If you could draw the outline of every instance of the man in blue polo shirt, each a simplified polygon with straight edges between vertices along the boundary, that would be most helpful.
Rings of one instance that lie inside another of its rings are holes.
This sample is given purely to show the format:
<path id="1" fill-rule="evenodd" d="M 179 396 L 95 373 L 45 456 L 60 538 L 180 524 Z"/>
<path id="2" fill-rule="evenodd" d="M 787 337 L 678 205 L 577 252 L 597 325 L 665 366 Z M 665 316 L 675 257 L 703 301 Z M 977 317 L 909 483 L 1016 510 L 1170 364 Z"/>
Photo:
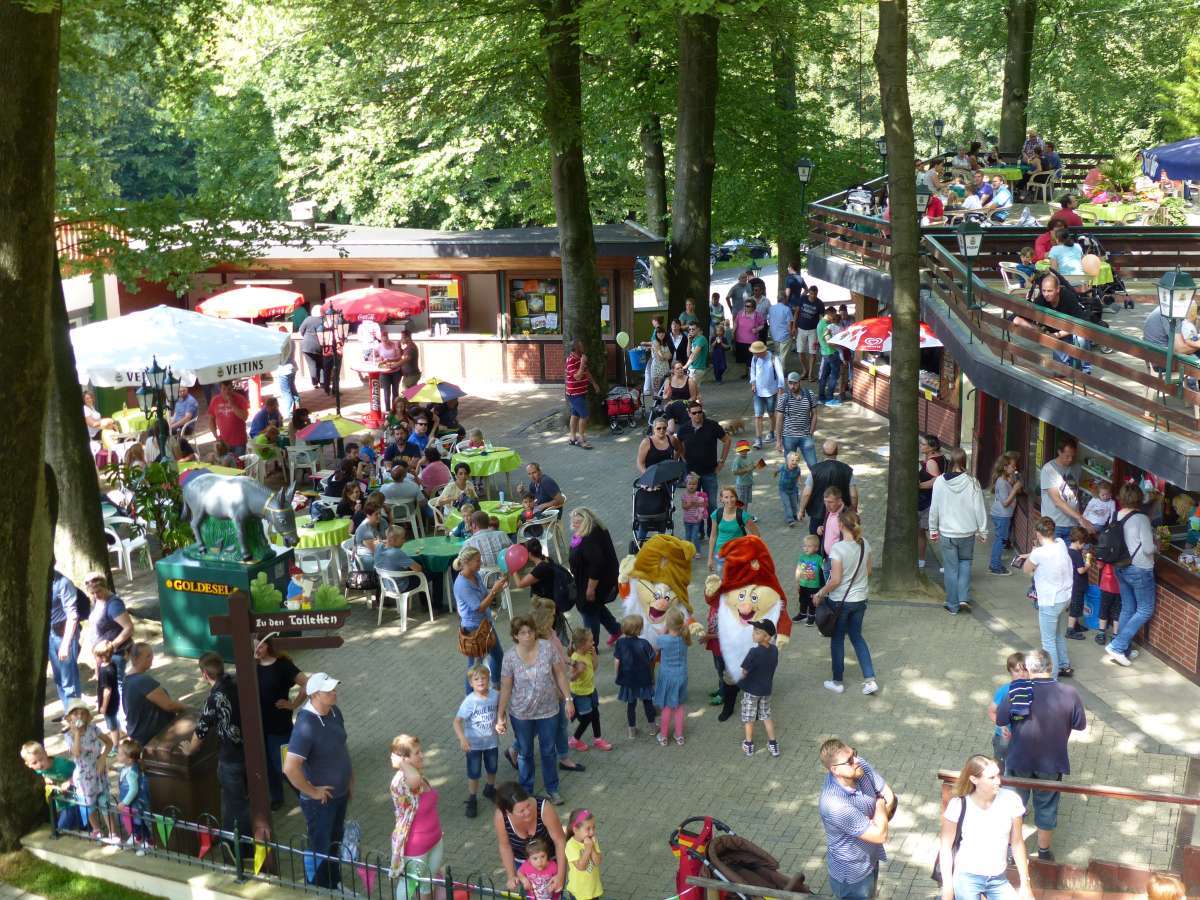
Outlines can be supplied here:
<path id="1" fill-rule="evenodd" d="M 526 472 L 530 479 L 526 491 L 535 498 L 534 514 L 539 515 L 548 509 L 555 508 L 561 509 L 565 502 L 558 485 L 553 479 L 543 473 L 538 463 L 530 462 L 526 467 Z"/>
<path id="2" fill-rule="evenodd" d="M 888 836 L 890 814 L 894 813 L 896 800 L 893 791 L 865 760 L 858 757 L 855 750 L 836 738 L 830 738 L 820 748 L 820 759 L 828 771 L 819 801 L 819 812 L 827 839 L 827 862 L 830 892 L 840 900 L 870 900 L 875 894 L 879 863 L 887 859 L 884 845 Z"/>

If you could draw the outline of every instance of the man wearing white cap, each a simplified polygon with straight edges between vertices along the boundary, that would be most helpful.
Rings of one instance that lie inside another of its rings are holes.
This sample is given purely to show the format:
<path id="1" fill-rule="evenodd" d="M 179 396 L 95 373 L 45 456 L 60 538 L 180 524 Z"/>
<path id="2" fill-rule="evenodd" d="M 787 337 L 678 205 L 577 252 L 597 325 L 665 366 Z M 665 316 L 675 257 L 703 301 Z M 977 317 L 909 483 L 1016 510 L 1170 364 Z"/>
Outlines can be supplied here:
<path id="1" fill-rule="evenodd" d="M 310 676 L 306 685 L 307 701 L 297 714 L 283 768 L 284 775 L 300 794 L 300 806 L 306 822 L 310 850 L 314 854 L 315 864 L 306 874 L 310 884 L 336 889 L 340 882 L 340 871 L 335 849 L 342 842 L 346 810 L 353 787 L 354 777 L 348 748 L 344 717 L 337 705 L 338 680 L 322 671 Z"/>

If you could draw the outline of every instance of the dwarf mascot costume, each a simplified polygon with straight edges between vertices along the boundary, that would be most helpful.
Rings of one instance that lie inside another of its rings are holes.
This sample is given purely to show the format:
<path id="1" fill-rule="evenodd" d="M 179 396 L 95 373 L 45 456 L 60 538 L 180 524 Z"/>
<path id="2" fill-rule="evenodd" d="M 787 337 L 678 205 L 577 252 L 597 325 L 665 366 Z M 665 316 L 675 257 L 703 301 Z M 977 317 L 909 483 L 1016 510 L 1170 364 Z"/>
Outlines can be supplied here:
<path id="1" fill-rule="evenodd" d="M 703 627 L 694 623 L 693 610 L 688 596 L 695 546 L 690 542 L 668 534 L 656 534 L 645 541 L 636 556 L 627 556 L 621 561 L 619 573 L 619 592 L 623 603 L 622 611 L 625 616 L 640 616 L 643 620 L 642 637 L 658 651 L 658 638 L 665 633 L 665 614 L 674 606 L 679 608 L 694 636 L 703 633 Z"/>
<path id="2" fill-rule="evenodd" d="M 753 645 L 751 622 L 764 619 L 774 622 L 777 633 L 776 643 L 782 649 L 790 640 L 792 622 L 786 611 L 784 591 L 777 578 L 773 561 L 765 542 L 757 536 L 749 535 L 726 542 L 719 554 L 724 561 L 723 577 L 709 576 L 705 584 L 706 600 L 716 611 L 717 636 L 724 665 L 722 692 L 723 706 L 719 719 L 724 722 L 733 714 L 739 690 L 737 683 L 742 677 L 741 665 Z"/>

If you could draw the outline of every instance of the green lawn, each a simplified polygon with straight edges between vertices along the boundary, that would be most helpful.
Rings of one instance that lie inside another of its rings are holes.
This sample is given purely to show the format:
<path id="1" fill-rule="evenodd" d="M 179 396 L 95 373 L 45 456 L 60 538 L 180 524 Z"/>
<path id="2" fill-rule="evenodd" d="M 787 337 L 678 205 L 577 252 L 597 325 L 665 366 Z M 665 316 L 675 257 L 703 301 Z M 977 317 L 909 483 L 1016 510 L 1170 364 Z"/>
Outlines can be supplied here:
<path id="1" fill-rule="evenodd" d="M 107 900 L 154 900 L 152 895 L 129 889 L 108 881 L 79 875 L 42 861 L 25 851 L 0 856 L 0 881 L 30 893 L 57 900 L 92 900 L 101 896 Z"/>

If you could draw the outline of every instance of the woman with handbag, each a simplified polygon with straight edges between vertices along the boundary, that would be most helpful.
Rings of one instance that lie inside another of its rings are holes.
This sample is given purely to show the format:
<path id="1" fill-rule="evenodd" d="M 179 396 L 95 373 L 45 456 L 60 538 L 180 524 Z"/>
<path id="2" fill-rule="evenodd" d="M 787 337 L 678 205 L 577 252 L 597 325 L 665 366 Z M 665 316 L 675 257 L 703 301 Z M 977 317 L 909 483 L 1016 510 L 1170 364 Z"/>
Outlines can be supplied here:
<path id="1" fill-rule="evenodd" d="M 611 647 L 620 636 L 620 629 L 612 613 L 607 606 L 616 596 L 619 564 L 611 537 L 592 510 L 581 506 L 570 513 L 572 537 L 570 542 L 569 565 L 576 582 L 578 601 L 577 605 L 585 626 L 592 632 L 594 642 L 599 647 L 599 631 L 601 624 L 609 634 L 607 645 Z"/>
<path id="2" fill-rule="evenodd" d="M 458 573 L 453 586 L 455 604 L 460 617 L 459 650 L 467 659 L 467 670 L 484 663 L 486 656 L 494 689 L 499 690 L 503 653 L 494 626 L 492 605 L 508 580 L 500 577 L 489 590 L 478 573 L 483 563 L 479 550 L 465 545 L 451 565 Z M 465 693 L 471 693 L 469 681 L 464 677 Z"/>
<path id="3" fill-rule="evenodd" d="M 867 604 L 868 584 L 871 570 L 870 545 L 862 536 L 862 528 L 858 513 L 845 507 L 838 518 L 842 538 L 830 549 L 830 573 L 825 585 L 812 596 L 817 610 L 818 623 L 833 616 L 831 643 L 832 679 L 823 683 L 826 689 L 839 694 L 843 692 L 845 638 L 849 637 L 864 678 L 862 692 L 867 696 L 878 691 L 869 647 L 862 635 L 862 624 Z"/>
<path id="4" fill-rule="evenodd" d="M 1022 829 L 1025 808 L 1017 792 L 1001 787 L 1001 771 L 995 759 L 982 755 L 974 755 L 965 762 L 952 789 L 952 795 L 943 812 L 939 855 L 933 878 L 942 884 L 942 900 L 979 900 L 981 895 L 990 900 L 1032 900 L 1028 864 Z M 1013 888 L 1006 875 L 1009 848 L 1020 878 L 1020 891 Z"/>

